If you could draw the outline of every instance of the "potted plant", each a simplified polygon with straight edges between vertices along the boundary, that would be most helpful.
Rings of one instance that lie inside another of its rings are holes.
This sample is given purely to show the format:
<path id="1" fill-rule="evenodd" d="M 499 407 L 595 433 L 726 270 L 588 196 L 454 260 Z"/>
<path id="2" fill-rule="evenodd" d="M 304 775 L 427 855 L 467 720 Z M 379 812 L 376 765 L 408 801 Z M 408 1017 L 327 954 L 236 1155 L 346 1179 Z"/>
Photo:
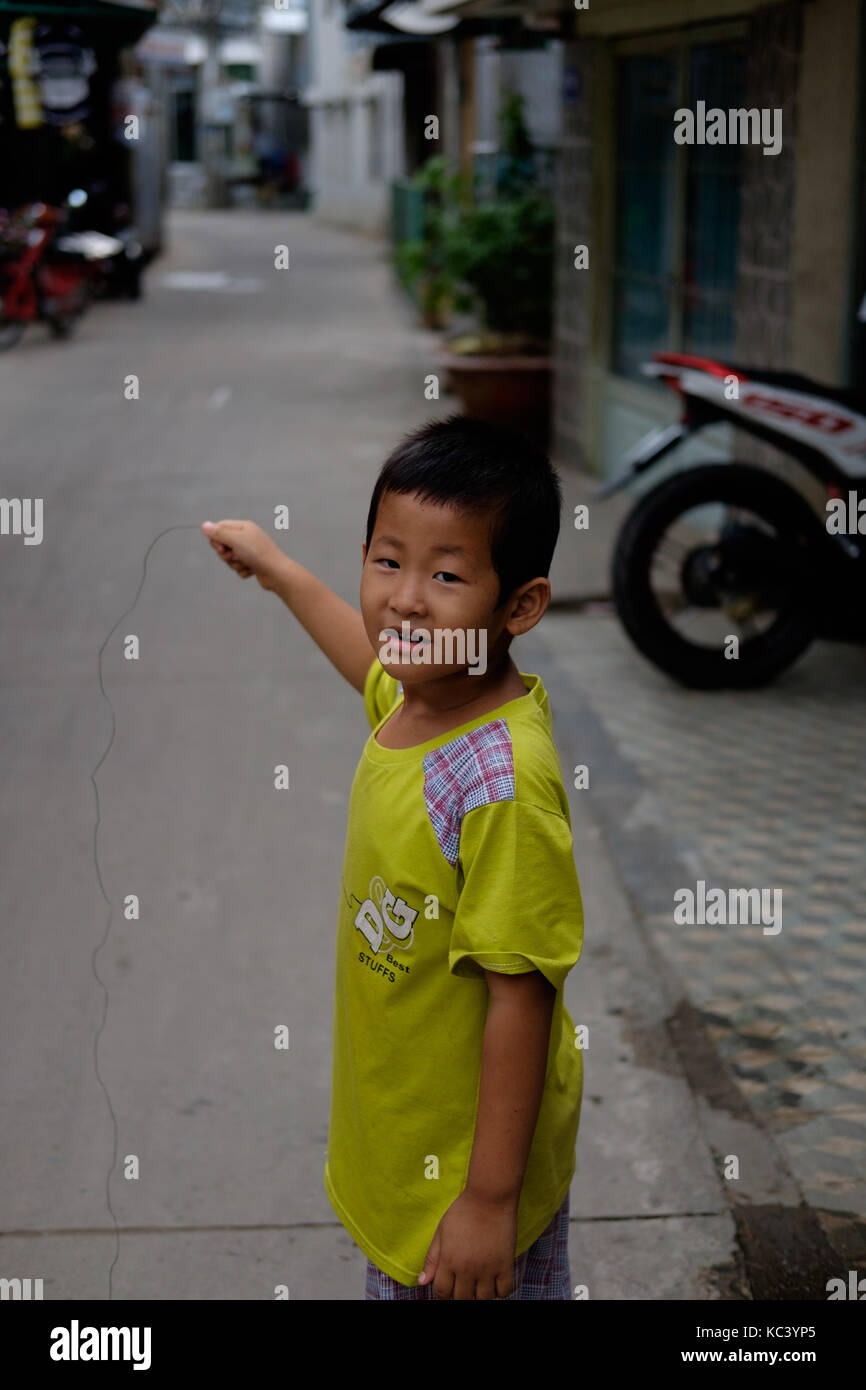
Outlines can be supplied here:
<path id="1" fill-rule="evenodd" d="M 446 327 L 450 320 L 454 286 L 446 262 L 444 230 L 449 208 L 460 196 L 460 178 L 450 173 L 444 157 L 436 155 L 427 160 L 412 178 L 410 188 L 423 197 L 423 236 L 398 243 L 394 255 L 398 275 L 417 300 L 425 328 L 440 329 Z"/>
<path id="2" fill-rule="evenodd" d="M 526 129 L 521 95 L 510 93 L 500 113 L 503 153 L 493 198 L 461 205 L 442 216 L 439 233 L 444 274 L 453 285 L 454 308 L 474 311 L 477 331 L 453 336 L 443 343 L 438 356 L 450 383 L 467 413 L 518 427 L 544 441 L 549 427 L 551 368 L 549 352 L 552 320 L 554 254 L 554 210 L 551 200 L 536 187 L 531 146 Z"/>

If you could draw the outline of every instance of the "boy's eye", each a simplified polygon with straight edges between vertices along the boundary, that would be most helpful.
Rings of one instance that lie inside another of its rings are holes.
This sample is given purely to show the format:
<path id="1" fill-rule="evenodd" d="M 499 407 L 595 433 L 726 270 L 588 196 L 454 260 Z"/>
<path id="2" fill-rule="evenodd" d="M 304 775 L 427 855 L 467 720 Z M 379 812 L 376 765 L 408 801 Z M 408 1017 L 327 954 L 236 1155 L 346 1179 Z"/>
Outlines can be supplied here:
<path id="1" fill-rule="evenodd" d="M 457 574 L 447 571 L 439 571 L 432 577 L 437 578 L 442 578 L 447 582 L 462 582 Z M 398 562 L 390 557 L 378 557 L 374 563 L 381 564 L 395 568 L 399 568 Z"/>

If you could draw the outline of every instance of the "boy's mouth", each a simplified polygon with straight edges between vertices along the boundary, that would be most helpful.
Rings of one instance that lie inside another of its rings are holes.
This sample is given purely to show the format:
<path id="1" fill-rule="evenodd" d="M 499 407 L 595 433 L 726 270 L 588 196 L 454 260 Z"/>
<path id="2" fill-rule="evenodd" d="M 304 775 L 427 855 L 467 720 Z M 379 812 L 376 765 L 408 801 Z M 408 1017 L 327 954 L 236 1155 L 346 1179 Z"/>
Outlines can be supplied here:
<path id="1" fill-rule="evenodd" d="M 400 659 L 408 659 L 414 661 L 418 659 L 415 654 L 430 645 L 428 640 L 423 638 L 406 640 L 398 638 L 394 645 L 396 652 Z"/>
<path id="2" fill-rule="evenodd" d="M 399 631 L 395 627 L 383 628 L 380 637 L 387 633 L 393 646 L 397 646 L 402 649 L 411 650 L 431 643 L 431 635 L 429 630 L 423 628 L 412 630 L 404 620 Z"/>

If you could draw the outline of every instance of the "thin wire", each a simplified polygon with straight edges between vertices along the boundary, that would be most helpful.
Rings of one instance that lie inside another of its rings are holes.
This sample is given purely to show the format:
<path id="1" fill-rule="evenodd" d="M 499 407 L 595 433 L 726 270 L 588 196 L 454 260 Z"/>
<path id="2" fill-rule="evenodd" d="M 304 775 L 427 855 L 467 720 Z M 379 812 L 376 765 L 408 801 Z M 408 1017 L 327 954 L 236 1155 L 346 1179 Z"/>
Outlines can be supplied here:
<path id="1" fill-rule="evenodd" d="M 144 556 L 142 577 L 132 604 L 118 619 L 106 637 L 99 652 L 98 669 L 100 689 L 111 710 L 112 720 L 111 735 L 107 746 L 91 775 L 96 799 L 96 820 L 93 843 L 94 864 L 100 889 L 108 907 L 108 919 L 103 937 L 92 953 L 91 962 L 92 973 L 103 991 L 104 999 L 102 1019 L 94 1040 L 94 1063 L 97 1079 L 104 1093 L 112 1122 L 113 1136 L 112 1161 L 106 1177 L 106 1201 L 115 1229 L 115 1254 L 109 1272 L 109 1301 L 113 1296 L 113 1273 L 120 1254 L 120 1235 L 118 1221 L 111 1202 L 110 1183 L 117 1162 L 118 1134 L 117 1119 L 108 1090 L 100 1073 L 98 1053 L 99 1041 L 107 1019 L 109 1000 L 109 992 L 96 967 L 96 957 L 107 943 L 113 918 L 112 904 L 106 892 L 100 870 L 97 845 L 101 814 L 96 774 L 107 756 L 113 744 L 116 728 L 114 707 L 105 690 L 102 673 L 102 657 L 108 643 L 116 629 L 133 610 L 138 602 L 146 577 L 148 556 L 158 540 L 171 530 L 186 529 L 201 530 L 200 526 L 192 524 L 178 524 L 166 528 L 155 537 Z"/>

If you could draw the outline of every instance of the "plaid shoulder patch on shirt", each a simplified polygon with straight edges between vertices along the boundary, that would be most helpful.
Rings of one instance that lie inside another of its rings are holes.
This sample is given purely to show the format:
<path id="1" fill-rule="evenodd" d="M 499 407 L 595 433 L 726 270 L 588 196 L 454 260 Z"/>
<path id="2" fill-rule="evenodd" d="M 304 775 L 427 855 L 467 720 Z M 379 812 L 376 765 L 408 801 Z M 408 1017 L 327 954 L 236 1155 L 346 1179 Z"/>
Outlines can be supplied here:
<path id="1" fill-rule="evenodd" d="M 423 759 L 425 804 L 439 845 L 447 861 L 453 866 L 457 864 L 462 820 L 465 814 L 478 806 L 504 800 L 513 800 L 515 796 L 513 753 L 507 722 L 500 718 L 471 731 L 427 753 Z"/>

